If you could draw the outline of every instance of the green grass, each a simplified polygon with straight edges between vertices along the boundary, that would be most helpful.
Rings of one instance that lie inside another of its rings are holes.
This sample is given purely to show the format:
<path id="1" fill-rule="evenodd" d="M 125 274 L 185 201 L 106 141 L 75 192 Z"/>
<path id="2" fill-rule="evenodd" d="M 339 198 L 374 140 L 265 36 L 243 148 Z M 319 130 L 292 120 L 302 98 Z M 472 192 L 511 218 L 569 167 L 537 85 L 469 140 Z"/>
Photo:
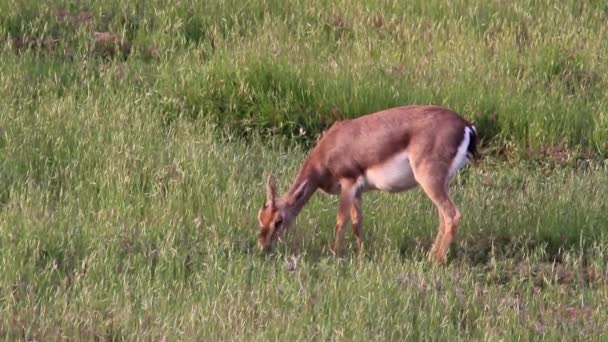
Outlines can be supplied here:
<path id="1" fill-rule="evenodd" d="M 73 2 L 0 1 L 0 334 L 8 340 L 91 339 L 132 340 L 424 340 L 599 339 L 607 334 L 608 244 L 608 171 L 602 157 L 606 155 L 606 49 L 608 7 L 599 1 L 554 3 L 539 1 L 382 2 L 376 5 L 354 2 L 252 0 L 200 2 Z M 484 138 L 484 158 L 478 167 L 466 169 L 453 180 L 452 191 L 464 218 L 446 268 L 436 267 L 425 258 L 437 225 L 436 210 L 420 190 L 398 195 L 368 193 L 364 199 L 366 252 L 357 257 L 349 232 L 343 259 L 335 259 L 330 251 L 337 199 L 315 194 L 285 241 L 270 256 L 258 253 L 256 214 L 264 199 L 264 176 L 273 171 L 285 190 L 317 133 L 338 118 L 355 116 L 398 104 L 427 102 L 448 105 L 474 120 Z M 115 33 L 122 50 L 93 42 L 94 31 Z M 57 39 L 57 45 L 48 47 L 47 37 Z M 539 150 L 553 158 L 538 157 Z"/>
<path id="2" fill-rule="evenodd" d="M 557 6 L 551 1 L 451 1 L 385 1 L 375 4 L 363 1 L 316 2 L 267 0 L 195 2 L 137 1 L 79 1 L 27 2 L 5 0 L 0 5 L 0 36 L 4 36 L 4 60 L 16 49 L 27 55 L 38 55 L 56 71 L 80 69 L 86 60 L 90 64 L 116 50 L 115 64 L 130 72 L 117 72 L 121 82 L 151 95 L 145 102 L 153 102 L 170 122 L 179 117 L 212 119 L 231 126 L 240 132 L 265 129 L 291 136 L 302 133 L 308 141 L 337 118 L 352 117 L 400 104 L 413 103 L 437 103 L 453 108 L 476 122 L 485 141 L 522 150 L 541 151 L 548 146 L 566 146 L 605 156 L 608 127 L 606 73 L 608 7 L 601 1 L 566 1 Z M 93 40 L 93 32 L 111 32 L 121 48 L 109 47 Z M 62 87 L 77 86 L 80 78 L 63 76 Z M 55 45 L 49 46 L 48 39 L 56 39 Z"/>
<path id="3" fill-rule="evenodd" d="M 66 108 L 65 130 L 72 134 L 59 134 L 58 122 L 50 120 L 56 110 L 40 108 L 39 128 L 24 136 L 41 142 L 22 143 L 8 138 L 27 126 L 15 120 L 6 125 L 2 165 L 3 182 L 7 182 L 0 219 L 0 249 L 2 332 L 11 339 L 19 337 L 44 339 L 55 336 L 124 339 L 166 337 L 170 339 L 249 339 L 252 335 L 262 340 L 286 337 L 332 339 L 471 338 L 484 339 L 552 337 L 605 334 L 606 276 L 606 200 L 608 172 L 601 166 L 553 169 L 485 162 L 479 169 L 468 169 L 454 180 L 454 194 L 465 217 L 447 269 L 437 268 L 426 261 L 425 254 L 436 228 L 435 209 L 419 190 L 401 195 L 373 193 L 365 197 L 367 247 L 364 256 L 355 257 L 351 235 L 344 260 L 336 260 L 326 247 L 332 238 L 335 198 L 317 195 L 301 216 L 285 244 L 279 245 L 275 255 L 264 257 L 255 249 L 256 211 L 263 200 L 263 170 L 274 170 L 284 188 L 303 156 L 302 148 L 283 148 L 281 140 L 244 142 L 229 135 L 220 140 L 210 127 L 178 124 L 167 134 L 160 119 L 147 116 L 149 108 L 115 108 L 111 113 L 95 110 L 97 98 Z M 300 259 L 294 272 L 287 269 L 291 256 Z M 128 94 L 115 97 L 130 102 Z M 80 133 L 89 127 L 96 132 Z"/>

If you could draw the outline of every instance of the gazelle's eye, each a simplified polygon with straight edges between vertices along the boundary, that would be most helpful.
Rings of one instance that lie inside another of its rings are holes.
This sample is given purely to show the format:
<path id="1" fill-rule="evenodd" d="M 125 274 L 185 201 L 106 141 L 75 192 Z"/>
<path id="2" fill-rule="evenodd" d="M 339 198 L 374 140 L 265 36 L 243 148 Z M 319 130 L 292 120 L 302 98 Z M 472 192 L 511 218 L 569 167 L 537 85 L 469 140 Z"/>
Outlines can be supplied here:
<path id="1" fill-rule="evenodd" d="M 282 222 L 283 224 L 283 220 L 282 218 L 278 218 L 275 222 L 275 227 L 277 227 L 281 226 Z"/>

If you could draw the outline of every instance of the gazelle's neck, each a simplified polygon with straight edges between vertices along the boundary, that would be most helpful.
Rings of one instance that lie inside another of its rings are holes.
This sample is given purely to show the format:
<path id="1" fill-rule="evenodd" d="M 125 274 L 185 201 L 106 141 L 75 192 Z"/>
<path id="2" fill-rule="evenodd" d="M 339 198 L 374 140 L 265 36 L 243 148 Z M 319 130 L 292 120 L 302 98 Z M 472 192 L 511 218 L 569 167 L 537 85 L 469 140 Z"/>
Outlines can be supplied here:
<path id="1" fill-rule="evenodd" d="M 293 221 L 302 209 L 310 199 L 318 187 L 318 180 L 312 169 L 306 163 L 296 177 L 289 191 L 281 197 L 281 201 L 285 204 L 285 208 L 289 213 Z"/>

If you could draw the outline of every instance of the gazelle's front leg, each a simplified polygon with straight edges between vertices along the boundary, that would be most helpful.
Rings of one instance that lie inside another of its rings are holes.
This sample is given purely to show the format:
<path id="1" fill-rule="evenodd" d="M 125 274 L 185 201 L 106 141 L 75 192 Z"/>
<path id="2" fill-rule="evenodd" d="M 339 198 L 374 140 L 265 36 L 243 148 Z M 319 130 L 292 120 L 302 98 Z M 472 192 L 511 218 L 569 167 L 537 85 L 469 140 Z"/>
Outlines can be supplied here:
<path id="1" fill-rule="evenodd" d="M 355 191 L 354 182 L 350 180 L 346 179 L 340 180 L 341 189 L 340 198 L 336 222 L 335 229 L 335 234 L 333 248 L 333 253 L 337 256 L 339 256 L 341 251 L 341 246 L 344 235 L 344 227 L 348 224 L 349 216 L 349 212 L 353 203 L 355 195 Z"/>
<path id="2" fill-rule="evenodd" d="M 362 197 L 359 191 L 354 197 L 352 205 L 350 211 L 352 228 L 356 239 L 357 246 L 357 250 L 360 254 L 362 251 L 363 245 L 362 222 L 363 218 L 362 213 Z"/>

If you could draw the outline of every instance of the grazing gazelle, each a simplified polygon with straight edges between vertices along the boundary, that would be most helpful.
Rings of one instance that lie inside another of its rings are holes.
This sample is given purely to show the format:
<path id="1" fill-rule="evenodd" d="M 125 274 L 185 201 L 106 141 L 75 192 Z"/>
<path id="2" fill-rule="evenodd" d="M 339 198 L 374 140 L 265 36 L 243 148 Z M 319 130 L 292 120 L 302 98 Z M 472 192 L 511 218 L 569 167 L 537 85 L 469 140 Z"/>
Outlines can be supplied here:
<path id="1" fill-rule="evenodd" d="M 268 177 L 266 187 L 266 203 L 258 214 L 260 227 L 259 244 L 262 249 L 269 249 L 274 241 L 283 234 L 317 189 L 340 196 L 333 252 L 339 255 L 345 227 L 350 217 L 358 251 L 362 246 L 362 193 L 369 190 L 380 190 L 390 192 L 399 192 L 408 190 L 419 184 L 439 210 L 439 229 L 431 253 L 438 263 L 445 263 L 446 251 L 454 237 L 462 217 L 449 195 L 448 184 L 450 179 L 468 160 L 476 155 L 477 134 L 474 126 L 455 112 L 438 106 L 403 106 L 382 111 L 350 120 L 338 121 L 324 134 L 305 160 L 290 190 L 281 197 L 277 197 L 275 180 L 272 175 Z"/>

